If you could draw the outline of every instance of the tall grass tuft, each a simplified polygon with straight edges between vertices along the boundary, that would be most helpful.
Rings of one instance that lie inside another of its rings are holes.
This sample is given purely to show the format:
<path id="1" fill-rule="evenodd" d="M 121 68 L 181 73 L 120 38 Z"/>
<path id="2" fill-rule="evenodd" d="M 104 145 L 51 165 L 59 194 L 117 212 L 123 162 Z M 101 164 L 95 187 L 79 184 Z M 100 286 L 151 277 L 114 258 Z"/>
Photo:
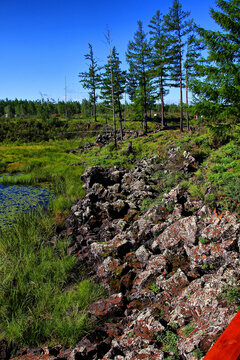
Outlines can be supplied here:
<path id="1" fill-rule="evenodd" d="M 33 346 L 48 343 L 61 343 L 65 345 L 72 345 L 92 326 L 85 309 L 88 305 L 103 295 L 103 289 L 89 280 L 85 280 L 75 284 L 68 284 L 69 276 L 76 264 L 75 258 L 66 254 L 67 240 L 58 240 L 54 243 L 49 241 L 55 232 L 55 225 L 50 215 L 39 210 L 18 218 L 13 227 L 0 232 L 0 339 L 15 343 L 19 346 L 28 345 Z"/>

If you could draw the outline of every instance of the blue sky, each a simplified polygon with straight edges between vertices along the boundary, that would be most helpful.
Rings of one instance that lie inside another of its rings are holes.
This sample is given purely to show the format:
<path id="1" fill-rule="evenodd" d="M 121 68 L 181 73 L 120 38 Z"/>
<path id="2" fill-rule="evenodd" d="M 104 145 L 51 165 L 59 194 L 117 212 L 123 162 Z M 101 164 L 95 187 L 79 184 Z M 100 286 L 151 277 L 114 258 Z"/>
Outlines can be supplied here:
<path id="1" fill-rule="evenodd" d="M 105 63 L 108 53 L 108 47 L 104 35 L 108 26 L 110 30 L 112 43 L 117 49 L 123 64 L 123 68 L 128 68 L 125 59 L 125 54 L 129 40 L 131 40 L 137 28 L 137 21 L 142 19 L 145 31 L 149 22 L 158 9 L 164 14 L 168 12 L 173 1 L 159 0 L 124 0 L 120 1 L 112 0 L 104 0 L 100 1 L 92 0 L 40 0 L 1 0 L 0 38 L 1 42 L 0 71 L 0 99 L 27 99 L 35 100 L 41 98 L 40 91 L 46 97 L 63 100 L 65 95 L 65 76 L 67 80 L 68 100 L 80 100 L 89 96 L 81 86 L 78 79 L 78 72 L 87 70 L 87 65 L 84 56 L 88 51 L 88 42 L 93 45 L 94 54 L 101 66 Z M 210 6 L 215 8 L 215 0 L 202 0 L 198 2 L 190 0 L 181 0 L 183 10 L 191 12 L 191 16 L 196 23 L 208 29 L 216 29 L 216 25 L 209 15 Z M 178 102 L 178 91 L 171 91 L 166 99 L 169 103 Z"/>

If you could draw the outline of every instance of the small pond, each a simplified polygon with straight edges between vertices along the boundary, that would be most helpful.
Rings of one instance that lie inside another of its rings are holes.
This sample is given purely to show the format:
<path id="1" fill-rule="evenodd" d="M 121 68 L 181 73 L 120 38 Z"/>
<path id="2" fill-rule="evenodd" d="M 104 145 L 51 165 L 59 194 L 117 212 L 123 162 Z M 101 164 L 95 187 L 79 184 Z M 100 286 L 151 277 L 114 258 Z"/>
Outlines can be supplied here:
<path id="1" fill-rule="evenodd" d="M 8 186 L 0 184 L 0 229 L 8 225 L 11 225 L 18 214 L 34 209 L 39 206 L 46 207 L 51 199 L 55 198 L 54 197 L 53 193 L 47 189 L 42 187 L 35 187 L 15 185 L 10 185 Z"/>

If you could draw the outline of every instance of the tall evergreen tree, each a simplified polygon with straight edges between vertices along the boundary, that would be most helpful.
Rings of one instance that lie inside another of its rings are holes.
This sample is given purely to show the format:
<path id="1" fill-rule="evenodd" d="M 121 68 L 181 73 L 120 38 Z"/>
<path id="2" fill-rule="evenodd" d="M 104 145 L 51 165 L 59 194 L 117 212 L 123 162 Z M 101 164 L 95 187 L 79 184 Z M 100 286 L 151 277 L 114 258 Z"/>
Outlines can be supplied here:
<path id="1" fill-rule="evenodd" d="M 180 131 L 183 131 L 183 96 L 182 92 L 183 88 L 183 79 L 184 81 L 183 72 L 184 50 L 187 40 L 186 37 L 192 30 L 192 20 L 187 20 L 191 12 L 186 12 L 182 10 L 182 6 L 178 0 L 174 0 L 173 4 L 168 13 L 165 17 L 165 22 L 166 30 L 170 32 L 173 36 L 173 40 L 171 50 L 173 58 L 172 77 L 172 85 L 180 88 Z"/>
<path id="2" fill-rule="evenodd" d="M 169 49 L 171 42 L 171 40 L 164 28 L 164 23 L 162 15 L 158 9 L 156 13 L 152 18 L 149 25 L 150 29 L 150 40 L 152 44 L 153 49 L 152 54 L 152 75 L 155 80 L 157 90 L 157 98 L 160 98 L 161 104 L 161 116 L 162 128 L 166 126 L 164 115 L 164 96 L 168 94 L 169 91 L 165 88 L 168 85 L 169 77 L 170 61 L 171 62 Z"/>
<path id="3" fill-rule="evenodd" d="M 208 56 L 204 65 L 200 67 L 201 71 L 201 77 L 193 85 L 193 89 L 197 100 L 200 104 L 200 107 L 203 114 L 206 109 L 208 115 L 215 119 L 232 115 L 239 119 L 240 111 L 240 4 L 239 0 L 216 0 L 218 10 L 210 10 L 212 17 L 218 25 L 222 28 L 222 32 L 218 31 L 213 31 L 201 29 L 199 31 L 208 49 Z"/>
<path id="4" fill-rule="evenodd" d="M 78 80 L 82 83 L 84 88 L 89 90 L 89 95 L 91 103 L 92 102 L 94 110 L 94 114 L 95 122 L 97 121 L 96 106 L 97 100 L 97 96 L 96 92 L 99 88 L 100 80 L 100 72 L 101 68 L 98 65 L 93 53 L 92 45 L 89 42 L 89 53 L 85 55 L 85 59 L 89 61 L 89 67 L 88 72 L 80 72 L 79 75 L 80 80 Z"/>
<path id="5" fill-rule="evenodd" d="M 186 56 L 184 64 L 185 72 L 185 77 L 186 99 L 186 115 L 187 127 L 188 131 L 190 130 L 189 123 L 188 102 L 188 96 L 189 88 L 191 88 L 191 82 L 196 80 L 194 79 L 196 79 L 198 75 L 198 70 L 197 72 L 198 67 L 201 62 L 201 53 L 202 51 L 205 47 L 202 41 L 197 35 L 197 29 L 196 24 L 193 29 L 195 29 L 193 31 L 188 38 L 187 45 Z"/>
<path id="6" fill-rule="evenodd" d="M 112 50 L 112 54 L 108 56 L 108 63 L 104 66 L 105 72 L 103 71 L 100 92 L 101 90 L 101 97 L 109 103 L 112 103 L 112 84 L 113 86 L 113 91 L 115 110 L 119 114 L 120 128 L 122 129 L 122 122 L 123 118 L 122 116 L 121 101 L 123 98 L 123 94 L 125 90 L 126 76 L 126 71 L 121 70 L 120 66 L 121 62 L 119 58 L 119 55 L 116 50 L 115 45 Z M 112 79 L 111 76 L 111 69 L 112 71 Z"/>
<path id="7" fill-rule="evenodd" d="M 143 107 L 144 129 L 147 134 L 147 121 L 148 99 L 148 94 L 150 82 L 149 70 L 150 68 L 150 60 L 151 50 L 150 43 L 145 32 L 143 30 L 143 26 L 141 21 L 138 21 L 138 28 L 134 35 L 133 41 L 129 41 L 128 48 L 126 55 L 127 61 L 129 63 L 129 67 L 132 72 L 130 76 L 135 83 L 137 92 L 135 90 L 133 97 L 136 97 L 136 95 L 140 96 Z"/>

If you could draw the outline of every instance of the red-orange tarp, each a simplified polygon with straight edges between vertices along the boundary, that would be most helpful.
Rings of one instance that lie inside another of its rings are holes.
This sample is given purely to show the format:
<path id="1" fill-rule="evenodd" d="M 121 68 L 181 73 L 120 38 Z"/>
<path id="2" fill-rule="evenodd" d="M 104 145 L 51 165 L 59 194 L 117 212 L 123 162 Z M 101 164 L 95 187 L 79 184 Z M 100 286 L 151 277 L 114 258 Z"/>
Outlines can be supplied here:
<path id="1" fill-rule="evenodd" d="M 228 326 L 223 333 L 216 342 L 211 348 L 203 360 L 240 360 L 240 310 Z"/>

